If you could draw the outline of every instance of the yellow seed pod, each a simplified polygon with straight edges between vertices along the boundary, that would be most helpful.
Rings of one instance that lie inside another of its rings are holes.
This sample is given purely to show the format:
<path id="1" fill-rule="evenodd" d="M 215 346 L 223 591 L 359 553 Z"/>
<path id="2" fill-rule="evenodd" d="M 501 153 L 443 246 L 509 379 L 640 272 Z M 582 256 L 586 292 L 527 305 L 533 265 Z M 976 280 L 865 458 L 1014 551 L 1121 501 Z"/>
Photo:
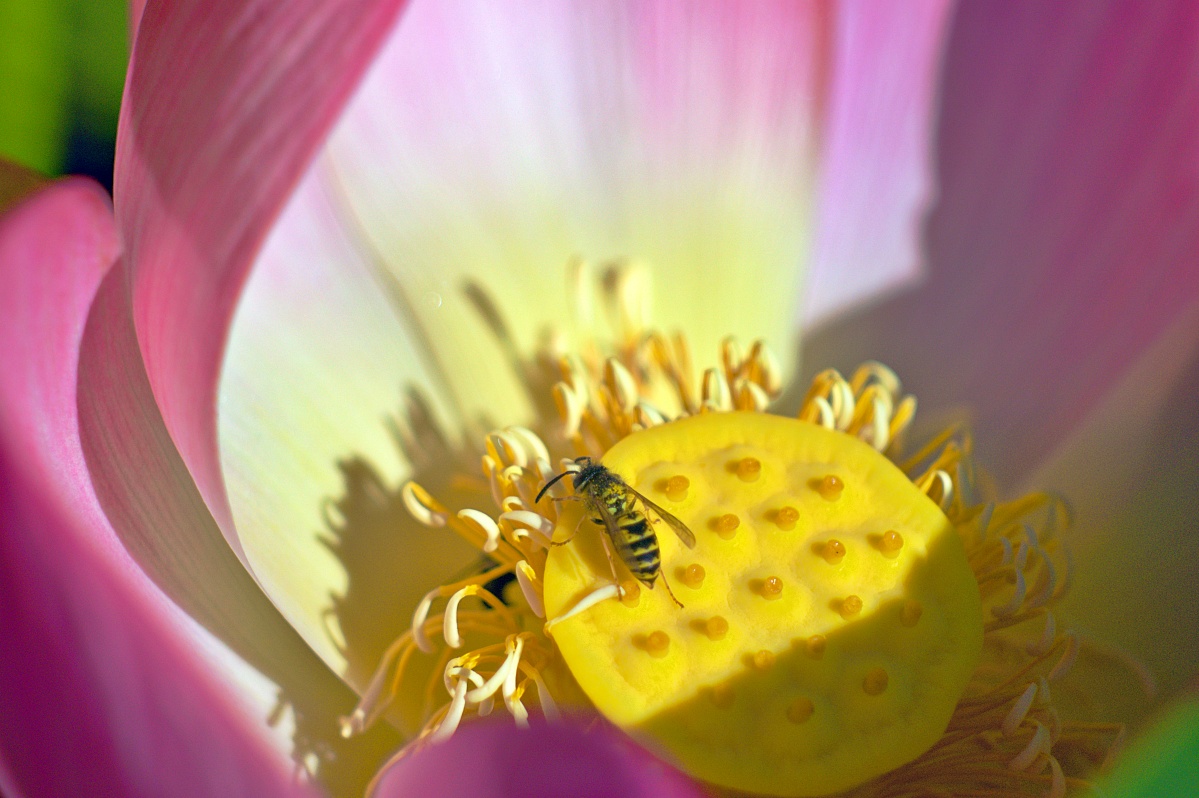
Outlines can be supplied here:
<path id="1" fill-rule="evenodd" d="M 677 607 L 658 583 L 633 606 L 610 599 L 571 614 L 585 597 L 613 581 L 597 525 L 584 523 L 570 544 L 550 549 L 543 582 L 546 610 L 553 636 L 574 678 L 603 715 L 698 777 L 740 791 L 780 795 L 825 795 L 852 787 L 919 757 L 940 738 L 980 656 L 983 630 L 979 591 L 959 538 L 942 511 L 887 458 L 852 436 L 797 419 L 739 412 L 702 414 L 634 433 L 607 451 L 602 463 L 687 525 L 698 539 L 694 549 L 685 549 L 664 522 L 654 525 L 661 551 L 661 571 L 686 607 Z M 564 504 L 555 538 L 568 538 L 586 510 L 573 502 Z M 674 502 L 664 487 L 683 471 L 690 482 Z M 748 461 L 760 464 L 750 481 L 728 464 Z M 738 518 L 735 534 L 729 535 L 711 519 Z M 792 508 L 790 530 L 779 527 L 778 508 Z M 627 580 L 630 574 L 618 563 L 618 579 Z M 830 557 L 829 540 L 840 546 Z"/>

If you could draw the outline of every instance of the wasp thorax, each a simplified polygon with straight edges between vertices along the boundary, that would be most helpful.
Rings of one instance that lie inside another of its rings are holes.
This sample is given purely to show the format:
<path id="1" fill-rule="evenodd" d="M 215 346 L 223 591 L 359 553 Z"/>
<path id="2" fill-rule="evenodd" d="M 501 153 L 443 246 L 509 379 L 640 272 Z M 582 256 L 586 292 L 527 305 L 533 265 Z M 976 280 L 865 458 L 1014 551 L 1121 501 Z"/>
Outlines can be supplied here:
<path id="1" fill-rule="evenodd" d="M 551 548 L 545 568 L 545 611 L 562 656 L 590 700 L 614 723 L 653 738 L 695 776 L 736 789 L 780 795 L 819 795 L 846 789 L 916 758 L 939 739 L 980 654 L 982 632 L 978 587 L 960 541 L 943 512 L 891 462 L 861 440 L 803 421 L 749 413 L 707 413 L 638 432 L 621 440 L 596 463 L 583 463 L 572 484 L 582 501 L 562 503 L 554 540 L 571 542 Z M 590 599 L 628 581 L 642 586 L 638 602 Z M 605 518 L 593 524 L 600 504 L 618 521 L 615 533 Z"/>

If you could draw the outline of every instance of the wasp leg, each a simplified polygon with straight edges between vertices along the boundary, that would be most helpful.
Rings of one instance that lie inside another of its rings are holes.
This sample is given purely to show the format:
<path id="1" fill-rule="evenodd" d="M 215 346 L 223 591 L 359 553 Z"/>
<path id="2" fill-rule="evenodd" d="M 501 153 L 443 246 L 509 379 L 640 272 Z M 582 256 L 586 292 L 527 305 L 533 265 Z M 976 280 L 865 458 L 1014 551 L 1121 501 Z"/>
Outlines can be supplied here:
<path id="1" fill-rule="evenodd" d="M 550 546 L 552 547 L 565 545 L 572 541 L 584 521 L 588 519 L 585 514 L 576 525 L 575 528 L 567 539 L 562 541 L 551 541 Z"/>
<path id="2" fill-rule="evenodd" d="M 611 546 L 608 535 L 602 534 L 601 539 L 610 567 L 613 581 L 617 586 L 621 598 L 623 599 L 625 593 L 623 588 L 617 571 L 616 558 Z"/>
<path id="3" fill-rule="evenodd" d="M 679 609 L 683 609 L 684 605 L 675 597 L 667 581 L 664 573 L 660 573 L 659 576 L 669 596 Z"/>

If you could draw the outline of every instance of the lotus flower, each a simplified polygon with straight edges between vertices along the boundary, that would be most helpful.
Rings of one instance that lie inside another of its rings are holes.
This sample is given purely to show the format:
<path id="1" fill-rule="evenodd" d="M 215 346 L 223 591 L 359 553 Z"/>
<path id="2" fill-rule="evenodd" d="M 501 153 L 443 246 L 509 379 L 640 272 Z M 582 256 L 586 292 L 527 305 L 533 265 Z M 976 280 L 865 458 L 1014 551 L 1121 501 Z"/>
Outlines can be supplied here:
<path id="1" fill-rule="evenodd" d="M 617 330 L 653 323 L 684 330 L 705 359 L 727 333 L 772 340 L 787 372 L 880 359 L 897 370 L 930 418 L 968 415 L 979 460 L 1006 494 L 1031 485 L 1061 490 L 1074 501 L 1076 582 L 1060 618 L 1146 664 L 1172 696 L 1195 674 L 1193 489 L 1196 197 L 1196 12 L 1188 3 L 1037 8 L 1000 3 L 887 7 L 869 4 L 402 6 L 398 0 L 220 6 L 198 1 L 135 6 L 135 41 L 123 106 L 112 212 L 96 187 L 68 179 L 29 195 L 0 219 L 0 477 L 4 498 L 0 787 L 13 795 L 355 793 L 402 736 L 383 722 L 367 737 L 337 742 L 335 721 L 364 693 L 387 640 L 405 628 L 418 597 L 473 561 L 466 548 L 403 526 L 402 480 L 431 466 L 418 451 L 468 452 L 476 428 L 528 422 L 548 394 L 524 394 L 545 328 L 560 328 L 565 344 L 617 347 L 597 309 L 562 298 L 567 259 L 635 259 L 613 273 Z M 394 763 L 375 781 L 378 795 L 523 789 L 684 795 L 701 789 L 609 728 L 535 727 L 526 738 L 483 720 Z M 321 782 L 298 780 L 268 726 L 289 730 L 302 766 Z M 1128 680 L 1124 654 L 1095 654 L 1092 677 Z M 1134 692 L 1107 683 L 1083 695 L 1117 704 Z M 651 275 L 653 301 L 642 292 L 624 275 Z"/>

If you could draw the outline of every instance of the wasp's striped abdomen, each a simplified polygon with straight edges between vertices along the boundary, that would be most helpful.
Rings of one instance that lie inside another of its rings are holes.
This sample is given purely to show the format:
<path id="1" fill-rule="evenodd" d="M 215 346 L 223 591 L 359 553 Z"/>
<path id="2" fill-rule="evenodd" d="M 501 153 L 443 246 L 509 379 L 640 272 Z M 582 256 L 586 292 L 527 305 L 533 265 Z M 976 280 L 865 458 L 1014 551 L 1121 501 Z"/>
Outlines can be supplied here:
<path id="1" fill-rule="evenodd" d="M 619 532 L 614 541 L 618 556 L 625 562 L 634 576 L 641 581 L 652 585 L 659 573 L 661 562 L 659 544 L 653 529 L 645 515 L 636 510 L 625 515 L 618 517 L 617 524 Z"/>

